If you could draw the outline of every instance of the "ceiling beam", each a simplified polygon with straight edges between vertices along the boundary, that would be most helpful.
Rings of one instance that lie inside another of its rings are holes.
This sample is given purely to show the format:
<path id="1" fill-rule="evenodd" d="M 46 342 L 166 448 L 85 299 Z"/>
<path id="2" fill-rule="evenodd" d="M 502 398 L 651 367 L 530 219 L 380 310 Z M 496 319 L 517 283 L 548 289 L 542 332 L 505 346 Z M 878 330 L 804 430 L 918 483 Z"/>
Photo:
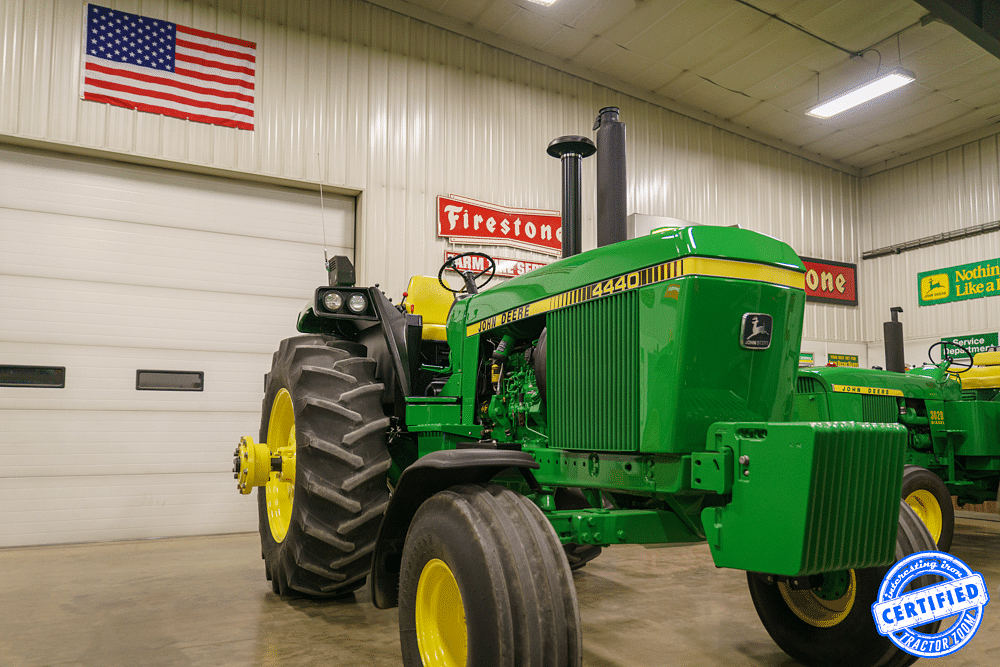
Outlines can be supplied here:
<path id="1" fill-rule="evenodd" d="M 996 57 L 1000 59 L 1000 0 L 915 0 L 921 5 L 949 25 Z"/>

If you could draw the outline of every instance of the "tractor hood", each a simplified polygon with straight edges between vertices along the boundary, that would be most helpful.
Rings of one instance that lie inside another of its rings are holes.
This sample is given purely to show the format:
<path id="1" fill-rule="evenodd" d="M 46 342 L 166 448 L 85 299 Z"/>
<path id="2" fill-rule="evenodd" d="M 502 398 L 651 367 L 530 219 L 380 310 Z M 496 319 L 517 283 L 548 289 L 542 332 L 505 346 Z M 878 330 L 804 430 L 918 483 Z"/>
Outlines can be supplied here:
<path id="1" fill-rule="evenodd" d="M 803 289 L 805 266 L 788 245 L 771 237 L 747 230 L 710 226 L 693 226 L 623 241 L 560 260 L 513 279 L 469 299 L 467 322 L 472 323 L 492 317 L 526 304 L 619 277 L 627 278 L 620 285 L 621 289 L 629 288 L 628 274 L 685 258 L 694 258 L 708 260 L 689 263 L 687 267 L 676 266 L 672 270 L 684 272 L 677 275 L 702 275 L 743 278 L 752 273 L 753 279 Z M 612 291 L 621 291 L 611 284 Z"/>

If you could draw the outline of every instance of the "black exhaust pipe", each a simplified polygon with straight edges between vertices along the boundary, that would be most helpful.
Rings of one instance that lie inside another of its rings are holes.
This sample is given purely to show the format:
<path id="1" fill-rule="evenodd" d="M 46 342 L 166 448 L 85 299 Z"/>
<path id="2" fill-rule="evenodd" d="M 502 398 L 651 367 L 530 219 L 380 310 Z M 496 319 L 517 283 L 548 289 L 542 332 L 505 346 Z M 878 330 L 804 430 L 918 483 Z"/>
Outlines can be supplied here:
<path id="1" fill-rule="evenodd" d="M 600 247 L 625 240 L 627 236 L 627 197 L 625 124 L 619 120 L 619 107 L 606 107 L 600 110 L 593 128 L 597 133 L 597 246 Z"/>
<path id="2" fill-rule="evenodd" d="M 547 153 L 562 160 L 562 258 L 578 254 L 582 251 L 581 214 L 581 167 L 583 158 L 590 156 L 597 150 L 592 140 L 582 136 L 570 135 L 554 139 L 547 148 Z"/>
<path id="3" fill-rule="evenodd" d="M 904 373 L 905 369 L 903 338 L 903 325 L 898 319 L 898 313 L 904 312 L 901 307 L 891 307 L 891 321 L 883 322 L 886 365 L 886 370 L 895 372 Z"/>

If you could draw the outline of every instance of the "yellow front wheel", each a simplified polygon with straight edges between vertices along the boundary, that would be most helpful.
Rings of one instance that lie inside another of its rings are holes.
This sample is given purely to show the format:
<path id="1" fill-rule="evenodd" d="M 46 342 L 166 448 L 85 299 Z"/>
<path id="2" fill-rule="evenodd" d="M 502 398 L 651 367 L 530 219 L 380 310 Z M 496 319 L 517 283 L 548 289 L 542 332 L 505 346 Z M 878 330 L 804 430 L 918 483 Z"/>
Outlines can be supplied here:
<path id="1" fill-rule="evenodd" d="M 747 573 L 748 585 L 753 603 L 766 630 L 778 646 L 801 664 L 813 667 L 876 667 L 905 665 L 913 657 L 899 649 L 887 638 L 878 634 L 871 612 L 872 604 L 877 601 L 879 587 L 888 567 L 833 571 L 807 580 L 756 573 Z M 895 553 L 901 558 L 917 552 L 935 549 L 929 533 L 908 505 L 900 501 L 900 511 Z M 920 629 L 929 634 L 935 633 L 938 625 L 932 624 Z M 929 584 L 923 580 L 909 584 L 921 587 Z"/>
<path id="2" fill-rule="evenodd" d="M 905 465 L 902 486 L 902 498 L 926 526 L 934 539 L 938 550 L 949 551 L 954 533 L 954 509 L 949 491 L 939 476 L 929 470 L 915 465 Z"/>
<path id="3" fill-rule="evenodd" d="M 418 581 L 416 594 L 415 617 L 418 647 L 425 667 L 465 667 L 467 656 L 467 631 L 464 606 L 456 579 L 447 564 L 438 558 L 433 558 L 425 564 Z"/>
<path id="4" fill-rule="evenodd" d="M 402 555 L 399 583 L 399 623 L 403 664 L 407 667 L 459 667 L 488 665 L 492 667 L 578 667 L 582 664 L 580 620 L 572 574 L 555 530 L 534 503 L 504 487 L 471 485 L 459 485 L 434 495 L 420 505 L 407 532 Z"/>

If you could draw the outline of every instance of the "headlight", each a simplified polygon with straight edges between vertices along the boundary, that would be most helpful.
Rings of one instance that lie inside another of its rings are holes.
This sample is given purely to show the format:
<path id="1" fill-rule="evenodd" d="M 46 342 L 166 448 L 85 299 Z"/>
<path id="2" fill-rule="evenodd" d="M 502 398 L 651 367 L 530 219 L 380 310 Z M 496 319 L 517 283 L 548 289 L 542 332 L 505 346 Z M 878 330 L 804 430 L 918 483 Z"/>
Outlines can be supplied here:
<path id="1" fill-rule="evenodd" d="M 340 310 L 344 302 L 342 295 L 340 293 L 331 291 L 326 293 L 323 298 L 323 304 L 325 308 L 331 311 L 336 311 Z"/>
<path id="2" fill-rule="evenodd" d="M 348 308 L 353 312 L 357 314 L 363 313 L 367 307 L 367 302 L 364 296 L 359 293 L 353 293 L 348 300 Z"/>

